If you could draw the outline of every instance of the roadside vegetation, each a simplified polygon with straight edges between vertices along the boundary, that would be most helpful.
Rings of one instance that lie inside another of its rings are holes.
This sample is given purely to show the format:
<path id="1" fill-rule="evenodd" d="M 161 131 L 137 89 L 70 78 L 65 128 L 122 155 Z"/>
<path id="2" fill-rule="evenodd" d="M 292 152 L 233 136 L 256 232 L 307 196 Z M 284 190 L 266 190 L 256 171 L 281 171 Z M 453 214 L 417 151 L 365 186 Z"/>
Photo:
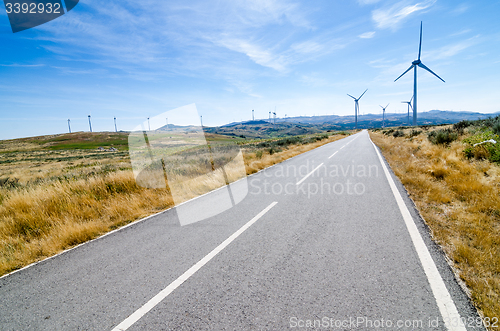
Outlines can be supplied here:
<path id="1" fill-rule="evenodd" d="M 174 202 L 167 189 L 148 189 L 138 186 L 134 177 L 128 152 L 127 132 L 113 133 L 80 133 L 0 141 L 0 276 L 84 242 L 138 219 L 173 206 Z M 185 154 L 175 162 L 179 161 L 173 169 L 185 178 L 195 177 L 207 171 L 232 153 L 228 146 L 240 146 L 248 175 L 299 154 L 344 137 L 349 134 L 342 132 L 320 134 L 248 140 L 240 137 L 206 134 L 206 138 L 214 149 L 224 151 L 219 154 L 221 159 L 216 159 L 204 169 L 196 161 L 200 157 L 195 153 Z M 184 200 L 217 188 L 221 181 L 211 183 L 200 183 L 185 195 Z"/>
<path id="2" fill-rule="evenodd" d="M 383 154 L 411 196 L 429 227 L 434 239 L 443 249 L 449 258 L 458 277 L 466 284 L 474 303 L 485 316 L 491 318 L 500 317 L 500 131 L 500 117 L 477 121 L 464 121 L 451 125 L 436 127 L 402 127 L 383 130 L 373 130 L 370 134 L 375 144 L 381 148 Z"/>

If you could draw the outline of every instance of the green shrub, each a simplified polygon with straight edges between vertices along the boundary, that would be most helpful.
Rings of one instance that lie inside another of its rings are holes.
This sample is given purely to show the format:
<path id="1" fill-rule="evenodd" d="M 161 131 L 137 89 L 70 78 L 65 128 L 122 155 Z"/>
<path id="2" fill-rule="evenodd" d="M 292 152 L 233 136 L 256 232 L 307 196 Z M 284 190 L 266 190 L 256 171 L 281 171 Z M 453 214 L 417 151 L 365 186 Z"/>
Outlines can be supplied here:
<path id="1" fill-rule="evenodd" d="M 423 132 L 421 131 L 412 129 L 410 133 L 409 132 L 409 137 L 412 138 L 421 134 Z"/>
<path id="2" fill-rule="evenodd" d="M 468 120 L 463 120 L 459 122 L 458 122 L 453 125 L 453 129 L 456 131 L 460 131 L 468 127 L 473 125 L 473 122 Z"/>
<path id="3" fill-rule="evenodd" d="M 393 136 L 396 137 L 403 137 L 405 136 L 404 132 L 400 130 L 397 130 L 393 132 Z"/>
<path id="4" fill-rule="evenodd" d="M 492 129 L 493 133 L 497 134 L 495 135 L 500 135 L 500 120 L 498 121 L 493 125 Z"/>
<path id="5" fill-rule="evenodd" d="M 487 159 L 493 162 L 500 163 L 500 136 L 492 131 L 488 130 L 486 131 L 482 131 L 462 141 L 463 143 L 468 145 L 463 151 L 465 158 Z M 489 142 L 478 145 L 475 145 L 489 140 L 493 140 L 497 142 L 496 144 Z"/>
<path id="6" fill-rule="evenodd" d="M 385 130 L 384 129 L 383 134 L 388 135 L 392 134 L 395 130 L 393 129 L 388 129 L 390 130 Z"/>
<path id="7" fill-rule="evenodd" d="M 432 143 L 437 145 L 440 144 L 447 145 L 454 141 L 458 139 L 458 134 L 454 132 L 450 129 L 446 129 L 441 129 L 433 131 L 428 133 L 428 138 Z"/>

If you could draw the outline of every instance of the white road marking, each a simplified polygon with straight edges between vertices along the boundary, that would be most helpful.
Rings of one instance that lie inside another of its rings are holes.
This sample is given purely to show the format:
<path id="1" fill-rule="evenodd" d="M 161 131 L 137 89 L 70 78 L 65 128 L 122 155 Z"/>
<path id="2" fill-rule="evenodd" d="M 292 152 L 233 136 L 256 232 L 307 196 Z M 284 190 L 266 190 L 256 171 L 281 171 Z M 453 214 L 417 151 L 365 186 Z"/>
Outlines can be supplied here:
<path id="1" fill-rule="evenodd" d="M 277 204 L 277 202 L 273 202 L 223 242 L 198 262 L 160 292 L 113 329 L 112 331 L 124 331 L 129 328 L 164 299 L 206 264 L 233 241 Z"/>
<path id="2" fill-rule="evenodd" d="M 298 182 L 297 181 L 296 185 L 300 185 L 303 181 L 313 174 L 316 170 L 320 168 L 324 163 L 322 163 L 318 166 L 308 174 L 302 179 Z"/>
<path id="3" fill-rule="evenodd" d="M 461 321 L 459 313 L 431 256 L 426 245 L 417 228 L 413 219 L 384 162 L 381 155 L 373 142 L 372 143 L 381 163 L 383 169 L 399 208 L 403 218 L 428 280 L 447 329 L 451 331 L 466 331 L 465 327 Z"/>
<path id="4" fill-rule="evenodd" d="M 338 153 L 338 151 L 337 151 L 331 155 L 328 159 L 332 158 L 334 155 Z"/>

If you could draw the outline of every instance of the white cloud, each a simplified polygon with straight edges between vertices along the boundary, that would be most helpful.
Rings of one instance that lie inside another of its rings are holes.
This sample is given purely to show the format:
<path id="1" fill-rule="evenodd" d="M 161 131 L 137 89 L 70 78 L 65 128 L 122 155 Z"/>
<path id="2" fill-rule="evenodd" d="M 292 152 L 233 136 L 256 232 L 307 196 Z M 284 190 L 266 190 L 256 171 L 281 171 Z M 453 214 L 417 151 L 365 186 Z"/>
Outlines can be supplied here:
<path id="1" fill-rule="evenodd" d="M 27 64 L 19 64 L 16 63 L 12 64 L 0 64 L 0 66 L 5 67 L 21 67 L 25 68 L 34 67 L 39 67 L 46 66 L 43 64 L 35 64 L 31 65 Z"/>
<path id="2" fill-rule="evenodd" d="M 457 43 L 447 45 L 440 48 L 436 50 L 424 53 L 422 56 L 431 61 L 446 59 L 455 56 L 470 47 L 478 43 L 479 35 Z"/>
<path id="3" fill-rule="evenodd" d="M 324 46 L 320 44 L 315 41 L 310 40 L 308 41 L 292 44 L 290 48 L 294 51 L 301 54 L 316 53 L 321 52 L 324 48 Z"/>
<path id="4" fill-rule="evenodd" d="M 392 29 L 397 29 L 402 21 L 407 17 L 412 14 L 426 9 L 432 6 L 437 0 L 427 0 L 414 4 L 409 4 L 409 1 L 404 0 L 397 3 L 392 6 L 387 8 L 374 10 L 372 13 L 372 18 L 378 28 L 383 29 L 391 28 Z"/>
<path id="5" fill-rule="evenodd" d="M 273 54 L 270 50 L 263 49 L 258 45 L 246 40 L 238 39 L 228 39 L 221 40 L 216 43 L 228 49 L 245 54 L 254 62 L 262 66 L 267 67 L 274 69 L 278 71 L 286 71 L 285 65 L 281 56 Z"/>
<path id="6" fill-rule="evenodd" d="M 360 35 L 359 34 L 359 38 L 366 39 L 368 39 L 373 38 L 376 32 L 374 31 L 370 31 L 372 32 L 367 32 Z"/>
<path id="7" fill-rule="evenodd" d="M 463 3 L 456 7 L 452 12 L 453 14 L 458 15 L 465 13 L 469 8 L 469 6 L 467 4 Z"/>
<path id="8" fill-rule="evenodd" d="M 358 3 L 362 5 L 367 5 L 377 3 L 381 0 L 358 0 Z"/>
<path id="9" fill-rule="evenodd" d="M 43 47 L 47 50 L 57 54 L 64 60 L 94 63 L 101 67 L 116 69 L 115 74 L 141 80 L 149 80 L 168 75 L 176 75 L 193 77 L 208 76 L 225 80 L 245 93 L 251 90 L 231 78 L 239 74 L 240 80 L 249 80 L 253 76 L 263 74 L 252 63 L 284 73 L 289 72 L 291 65 L 311 59 L 336 49 L 329 38 L 309 40 L 308 33 L 316 28 L 307 17 L 308 9 L 302 7 L 294 0 L 223 0 L 215 2 L 192 0 L 187 4 L 181 1 L 158 2 L 154 0 L 133 1 L 129 0 L 109 0 L 105 6 L 98 0 L 86 0 L 86 11 L 75 11 L 39 28 L 45 31 L 39 39 L 51 41 Z M 235 57 L 233 52 L 243 53 L 246 57 Z M 268 33 L 271 26 L 273 33 Z"/>

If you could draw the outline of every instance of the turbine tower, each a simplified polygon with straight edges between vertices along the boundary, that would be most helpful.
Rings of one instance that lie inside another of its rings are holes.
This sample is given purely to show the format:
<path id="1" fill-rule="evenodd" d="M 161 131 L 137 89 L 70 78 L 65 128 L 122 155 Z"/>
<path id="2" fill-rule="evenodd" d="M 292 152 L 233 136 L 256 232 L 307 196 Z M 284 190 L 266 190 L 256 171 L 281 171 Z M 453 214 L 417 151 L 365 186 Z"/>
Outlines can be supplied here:
<path id="1" fill-rule="evenodd" d="M 417 60 L 413 61 L 411 66 L 402 74 L 394 81 L 396 81 L 412 69 L 414 69 L 414 82 L 413 105 L 413 125 L 416 126 L 417 124 L 417 67 L 420 67 L 426 70 L 437 77 L 439 79 L 444 82 L 446 82 L 436 74 L 430 69 L 423 64 L 420 59 L 421 55 L 422 37 L 422 23 L 421 21 L 420 34 L 420 40 L 418 58 Z"/>
<path id="2" fill-rule="evenodd" d="M 390 105 L 388 103 L 386 107 L 384 107 L 380 105 L 380 106 L 383 110 L 383 123 L 382 127 L 385 127 L 385 112 L 386 108 Z"/>
<path id="3" fill-rule="evenodd" d="M 90 130 L 90 132 L 92 132 L 91 117 L 91 115 L 88 115 L 89 124 Z"/>
<path id="4" fill-rule="evenodd" d="M 367 90 L 367 88 L 359 98 L 356 98 L 349 94 L 346 94 L 349 96 L 354 99 L 355 103 L 355 129 L 357 129 L 357 118 L 359 111 L 359 104 L 358 102 L 366 92 Z"/>
<path id="5" fill-rule="evenodd" d="M 69 133 L 71 133 L 70 119 L 68 119 L 68 123 Z"/>
<path id="6" fill-rule="evenodd" d="M 256 120 L 254 118 L 254 110 L 252 110 L 252 121 Z"/>
<path id="7" fill-rule="evenodd" d="M 117 133 L 117 128 L 116 117 L 114 117 L 115 133 L 116 131 Z"/>
<path id="8" fill-rule="evenodd" d="M 413 99 L 413 95 L 411 99 L 409 100 L 411 101 L 402 101 L 402 103 L 406 103 L 408 106 L 408 126 L 410 126 L 410 107 L 412 107 L 411 103 Z"/>

